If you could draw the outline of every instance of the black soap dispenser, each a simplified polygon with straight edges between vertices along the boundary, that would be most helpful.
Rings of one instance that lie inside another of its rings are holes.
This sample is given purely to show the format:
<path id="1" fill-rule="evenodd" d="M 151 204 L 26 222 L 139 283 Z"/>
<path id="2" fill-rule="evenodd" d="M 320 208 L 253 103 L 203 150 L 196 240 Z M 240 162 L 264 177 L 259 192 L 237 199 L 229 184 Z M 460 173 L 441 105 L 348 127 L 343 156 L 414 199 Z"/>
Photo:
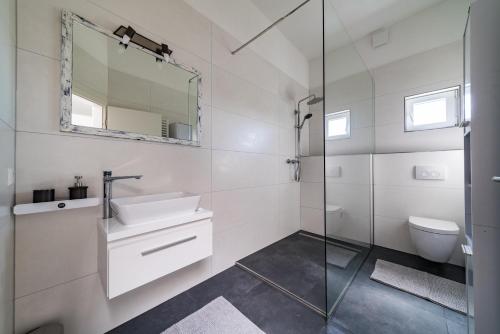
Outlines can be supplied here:
<path id="1" fill-rule="evenodd" d="M 82 178 L 82 176 L 75 176 L 75 183 L 73 187 L 69 187 L 69 196 L 70 200 L 77 199 L 83 199 L 87 198 L 87 191 L 88 187 L 83 185 Z"/>

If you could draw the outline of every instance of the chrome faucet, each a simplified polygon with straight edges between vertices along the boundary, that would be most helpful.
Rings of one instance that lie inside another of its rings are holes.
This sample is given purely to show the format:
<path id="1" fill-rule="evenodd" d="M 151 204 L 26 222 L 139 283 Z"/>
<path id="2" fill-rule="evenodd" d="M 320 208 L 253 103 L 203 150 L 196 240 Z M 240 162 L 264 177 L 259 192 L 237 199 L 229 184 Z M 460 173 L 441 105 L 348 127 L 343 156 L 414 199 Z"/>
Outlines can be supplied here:
<path id="1" fill-rule="evenodd" d="M 112 213 L 110 202 L 112 198 L 112 182 L 116 180 L 131 179 L 141 179 L 143 175 L 125 176 L 112 176 L 112 171 L 103 171 L 103 184 L 104 188 L 103 195 L 103 219 L 107 219 L 112 218 L 113 214 Z"/>

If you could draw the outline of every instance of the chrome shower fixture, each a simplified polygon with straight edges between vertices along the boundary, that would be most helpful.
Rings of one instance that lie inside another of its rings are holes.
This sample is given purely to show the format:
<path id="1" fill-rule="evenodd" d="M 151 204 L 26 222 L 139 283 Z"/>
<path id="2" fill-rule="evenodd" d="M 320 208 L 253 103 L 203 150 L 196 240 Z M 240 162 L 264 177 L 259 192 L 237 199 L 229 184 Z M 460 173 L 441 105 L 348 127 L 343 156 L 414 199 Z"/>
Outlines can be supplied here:
<path id="1" fill-rule="evenodd" d="M 313 105 L 319 103 L 323 101 L 323 97 L 316 97 L 313 93 L 313 98 L 306 103 L 309 105 Z"/>
<path id="2" fill-rule="evenodd" d="M 298 101 L 297 105 L 297 109 L 295 111 L 295 126 L 296 130 L 295 134 L 296 139 L 295 144 L 295 159 L 292 160 L 288 159 L 286 163 L 293 165 L 294 169 L 294 181 L 299 182 L 301 178 L 301 160 L 300 162 L 301 154 L 300 150 L 301 146 L 301 132 L 306 121 L 312 117 L 312 113 L 307 113 L 301 120 L 301 112 L 300 108 L 301 104 L 306 101 L 309 106 L 319 103 L 323 101 L 323 97 L 318 97 L 314 94 L 312 94 Z"/>
<path id="3" fill-rule="evenodd" d="M 305 121 L 309 119 L 313 116 L 312 113 L 309 113 L 305 115 L 301 123 L 298 127 L 299 130 L 303 128 L 302 127 L 304 126 Z"/>

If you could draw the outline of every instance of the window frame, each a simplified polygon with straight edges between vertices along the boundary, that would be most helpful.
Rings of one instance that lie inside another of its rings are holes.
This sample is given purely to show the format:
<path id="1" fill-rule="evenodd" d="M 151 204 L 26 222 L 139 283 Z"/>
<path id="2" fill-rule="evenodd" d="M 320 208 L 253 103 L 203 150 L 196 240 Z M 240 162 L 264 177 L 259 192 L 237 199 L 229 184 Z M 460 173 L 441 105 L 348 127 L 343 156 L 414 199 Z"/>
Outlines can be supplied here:
<path id="1" fill-rule="evenodd" d="M 325 136 L 326 140 L 334 140 L 347 139 L 351 137 L 351 111 L 350 109 L 346 109 L 344 110 L 343 110 L 331 113 L 325 115 Z M 340 135 L 329 136 L 328 127 L 329 121 L 333 119 L 337 119 L 344 118 L 344 114 L 345 115 L 346 121 L 346 134 Z"/>
<path id="2" fill-rule="evenodd" d="M 441 129 L 450 128 L 459 126 L 459 122 L 461 103 L 461 85 L 457 85 L 451 87 L 435 90 L 419 94 L 412 95 L 404 97 L 404 114 L 403 116 L 404 132 L 411 132 Z M 445 122 L 425 124 L 421 125 L 412 125 L 411 123 L 410 112 L 414 110 L 408 110 L 409 106 L 415 105 L 413 104 L 440 99 L 438 98 L 445 98 L 447 102 L 446 118 Z M 448 102 L 450 97 L 445 95 L 451 92 L 455 92 L 454 97 L 451 98 L 455 104 L 449 107 Z M 430 98 L 435 95 L 435 98 Z M 437 96 L 442 95 L 442 97 Z"/>

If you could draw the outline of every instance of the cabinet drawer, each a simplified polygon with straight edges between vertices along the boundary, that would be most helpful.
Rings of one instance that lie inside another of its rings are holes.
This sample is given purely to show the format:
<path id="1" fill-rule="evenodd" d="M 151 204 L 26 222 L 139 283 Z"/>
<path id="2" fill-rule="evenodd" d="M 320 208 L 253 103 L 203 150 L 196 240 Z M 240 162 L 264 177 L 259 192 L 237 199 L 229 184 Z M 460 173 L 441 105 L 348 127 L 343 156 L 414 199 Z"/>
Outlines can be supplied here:
<path id="1" fill-rule="evenodd" d="M 212 224 L 209 219 L 201 222 L 191 223 L 186 225 L 127 239 L 114 243 L 109 244 L 108 253 L 108 297 L 112 298 L 152 281 L 198 261 L 212 255 Z"/>

